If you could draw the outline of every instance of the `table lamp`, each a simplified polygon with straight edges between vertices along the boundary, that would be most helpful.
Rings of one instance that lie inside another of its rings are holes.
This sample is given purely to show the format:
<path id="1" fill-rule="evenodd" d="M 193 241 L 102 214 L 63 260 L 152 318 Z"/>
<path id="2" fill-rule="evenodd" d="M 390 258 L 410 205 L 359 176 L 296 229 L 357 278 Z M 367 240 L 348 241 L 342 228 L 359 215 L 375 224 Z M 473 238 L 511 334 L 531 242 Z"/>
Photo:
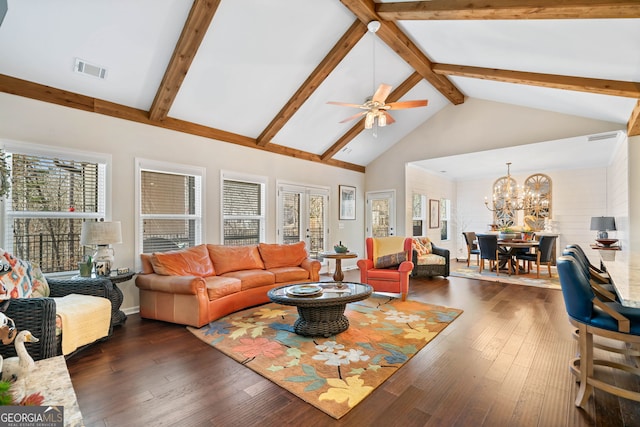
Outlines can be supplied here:
<path id="1" fill-rule="evenodd" d="M 85 246 L 98 246 L 94 256 L 94 265 L 96 269 L 96 274 L 101 275 L 109 275 L 114 259 L 114 252 L 110 245 L 113 244 L 122 243 L 121 223 L 118 221 L 108 222 L 102 221 L 85 221 L 82 225 L 80 243 Z"/>
<path id="2" fill-rule="evenodd" d="M 596 241 L 606 247 L 610 246 L 618 241 L 617 239 L 609 239 L 608 231 L 616 231 L 615 218 L 613 217 L 608 217 L 602 216 L 600 217 L 592 217 L 590 229 L 598 231 Z"/>

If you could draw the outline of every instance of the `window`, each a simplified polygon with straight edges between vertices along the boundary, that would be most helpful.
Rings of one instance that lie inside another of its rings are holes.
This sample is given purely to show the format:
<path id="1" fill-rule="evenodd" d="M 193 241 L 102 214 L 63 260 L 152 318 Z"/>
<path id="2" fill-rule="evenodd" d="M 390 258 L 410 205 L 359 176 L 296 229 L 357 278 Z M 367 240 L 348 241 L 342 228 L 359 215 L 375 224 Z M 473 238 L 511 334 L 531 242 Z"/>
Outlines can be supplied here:
<path id="1" fill-rule="evenodd" d="M 441 240 L 449 240 L 449 236 L 450 204 L 450 200 L 446 199 L 440 199 L 440 214 L 441 236 Z"/>
<path id="2" fill-rule="evenodd" d="M 242 245 L 257 244 L 264 241 L 265 227 L 265 179 L 237 175 L 227 172 L 223 172 L 222 177 L 223 186 L 222 193 L 223 245 Z"/>
<path id="3" fill-rule="evenodd" d="M 67 272 L 77 270 L 78 262 L 83 259 L 85 248 L 80 245 L 80 235 L 83 221 L 106 217 L 106 175 L 109 156 L 82 152 L 62 152 L 56 149 L 24 143 L 4 143 L 11 174 L 11 191 L 5 202 L 4 230 L 4 248 L 18 258 L 31 261 L 38 264 L 44 273 Z"/>
<path id="4" fill-rule="evenodd" d="M 424 224 L 426 224 L 426 218 L 425 220 L 426 211 L 425 207 L 426 203 L 426 197 L 420 194 L 414 193 L 413 196 L 412 223 L 412 232 L 413 236 L 421 236 L 425 235 L 424 228 Z"/>
<path id="5" fill-rule="evenodd" d="M 138 248 L 142 247 L 141 251 L 145 253 L 160 252 L 194 246 L 203 243 L 203 214 L 202 201 L 204 169 L 200 168 L 146 160 L 137 160 L 137 172 L 139 197 L 137 197 L 139 203 L 137 224 Z"/>

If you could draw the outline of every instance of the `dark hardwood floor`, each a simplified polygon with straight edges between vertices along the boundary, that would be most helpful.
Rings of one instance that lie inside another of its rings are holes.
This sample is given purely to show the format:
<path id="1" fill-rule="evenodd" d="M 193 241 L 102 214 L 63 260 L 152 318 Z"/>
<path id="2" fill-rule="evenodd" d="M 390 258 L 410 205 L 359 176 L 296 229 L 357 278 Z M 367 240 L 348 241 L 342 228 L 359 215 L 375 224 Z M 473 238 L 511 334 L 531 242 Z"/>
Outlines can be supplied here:
<path id="1" fill-rule="evenodd" d="M 412 279 L 409 298 L 461 309 L 465 312 L 385 383 L 339 421 L 334 419 L 197 339 L 183 326 L 142 319 L 135 314 L 106 341 L 90 347 L 68 361 L 69 370 L 86 426 L 335 426 L 583 426 L 640 426 L 640 404 L 596 391 L 586 410 L 573 407 L 577 386 L 568 369 L 569 360 L 576 355 L 577 343 L 573 340 L 560 291 L 451 277 L 428 279 Z M 358 281 L 359 276 L 357 270 L 345 272 L 346 280 Z M 631 386 L 640 389 L 636 380 Z M 622 376 L 618 381 L 629 381 Z"/>

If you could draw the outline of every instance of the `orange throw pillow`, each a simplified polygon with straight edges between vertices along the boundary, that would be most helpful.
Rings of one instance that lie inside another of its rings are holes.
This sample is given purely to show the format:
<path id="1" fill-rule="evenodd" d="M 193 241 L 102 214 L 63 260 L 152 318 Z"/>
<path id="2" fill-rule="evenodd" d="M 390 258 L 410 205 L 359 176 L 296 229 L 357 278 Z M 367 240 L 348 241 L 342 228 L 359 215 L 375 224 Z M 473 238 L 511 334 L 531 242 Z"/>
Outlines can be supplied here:
<path id="1" fill-rule="evenodd" d="M 266 269 L 294 266 L 299 266 L 308 256 L 308 255 L 305 249 L 305 242 L 302 241 L 294 244 L 271 244 L 259 243 L 259 249 L 260 253 Z"/>
<path id="2" fill-rule="evenodd" d="M 257 245 L 233 246 L 218 245 L 208 244 L 207 247 L 210 257 L 213 262 L 216 273 L 220 275 L 228 272 L 255 269 L 264 269 L 264 264 L 261 258 Z"/>
<path id="3" fill-rule="evenodd" d="M 206 245 L 203 244 L 178 251 L 160 252 L 154 253 L 151 258 L 151 263 L 156 274 L 163 275 L 192 276 L 206 277 L 215 275 L 214 266 L 209 256 Z"/>

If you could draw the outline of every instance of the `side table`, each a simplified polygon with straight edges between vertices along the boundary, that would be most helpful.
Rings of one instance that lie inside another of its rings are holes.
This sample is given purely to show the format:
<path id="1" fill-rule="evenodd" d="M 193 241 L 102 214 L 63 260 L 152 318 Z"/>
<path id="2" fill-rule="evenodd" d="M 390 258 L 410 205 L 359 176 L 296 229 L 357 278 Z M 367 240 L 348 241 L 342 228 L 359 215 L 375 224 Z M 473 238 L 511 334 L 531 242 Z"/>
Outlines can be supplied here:
<path id="1" fill-rule="evenodd" d="M 119 326 L 125 323 L 127 319 L 127 315 L 120 309 L 124 298 L 122 291 L 118 288 L 117 283 L 128 281 L 133 277 L 135 273 L 131 272 L 121 274 L 106 276 L 97 276 L 93 274 L 89 277 L 74 276 L 73 279 L 81 279 L 85 280 L 90 279 L 106 279 L 110 280 L 113 286 L 113 292 L 110 299 L 112 304 L 112 313 L 111 326 Z"/>
<path id="2" fill-rule="evenodd" d="M 340 282 L 344 280 L 344 275 L 341 268 L 341 260 L 346 259 L 357 258 L 358 254 L 351 252 L 342 253 L 332 252 L 320 253 L 321 257 L 335 260 L 335 271 L 333 277 L 334 281 Z"/>

